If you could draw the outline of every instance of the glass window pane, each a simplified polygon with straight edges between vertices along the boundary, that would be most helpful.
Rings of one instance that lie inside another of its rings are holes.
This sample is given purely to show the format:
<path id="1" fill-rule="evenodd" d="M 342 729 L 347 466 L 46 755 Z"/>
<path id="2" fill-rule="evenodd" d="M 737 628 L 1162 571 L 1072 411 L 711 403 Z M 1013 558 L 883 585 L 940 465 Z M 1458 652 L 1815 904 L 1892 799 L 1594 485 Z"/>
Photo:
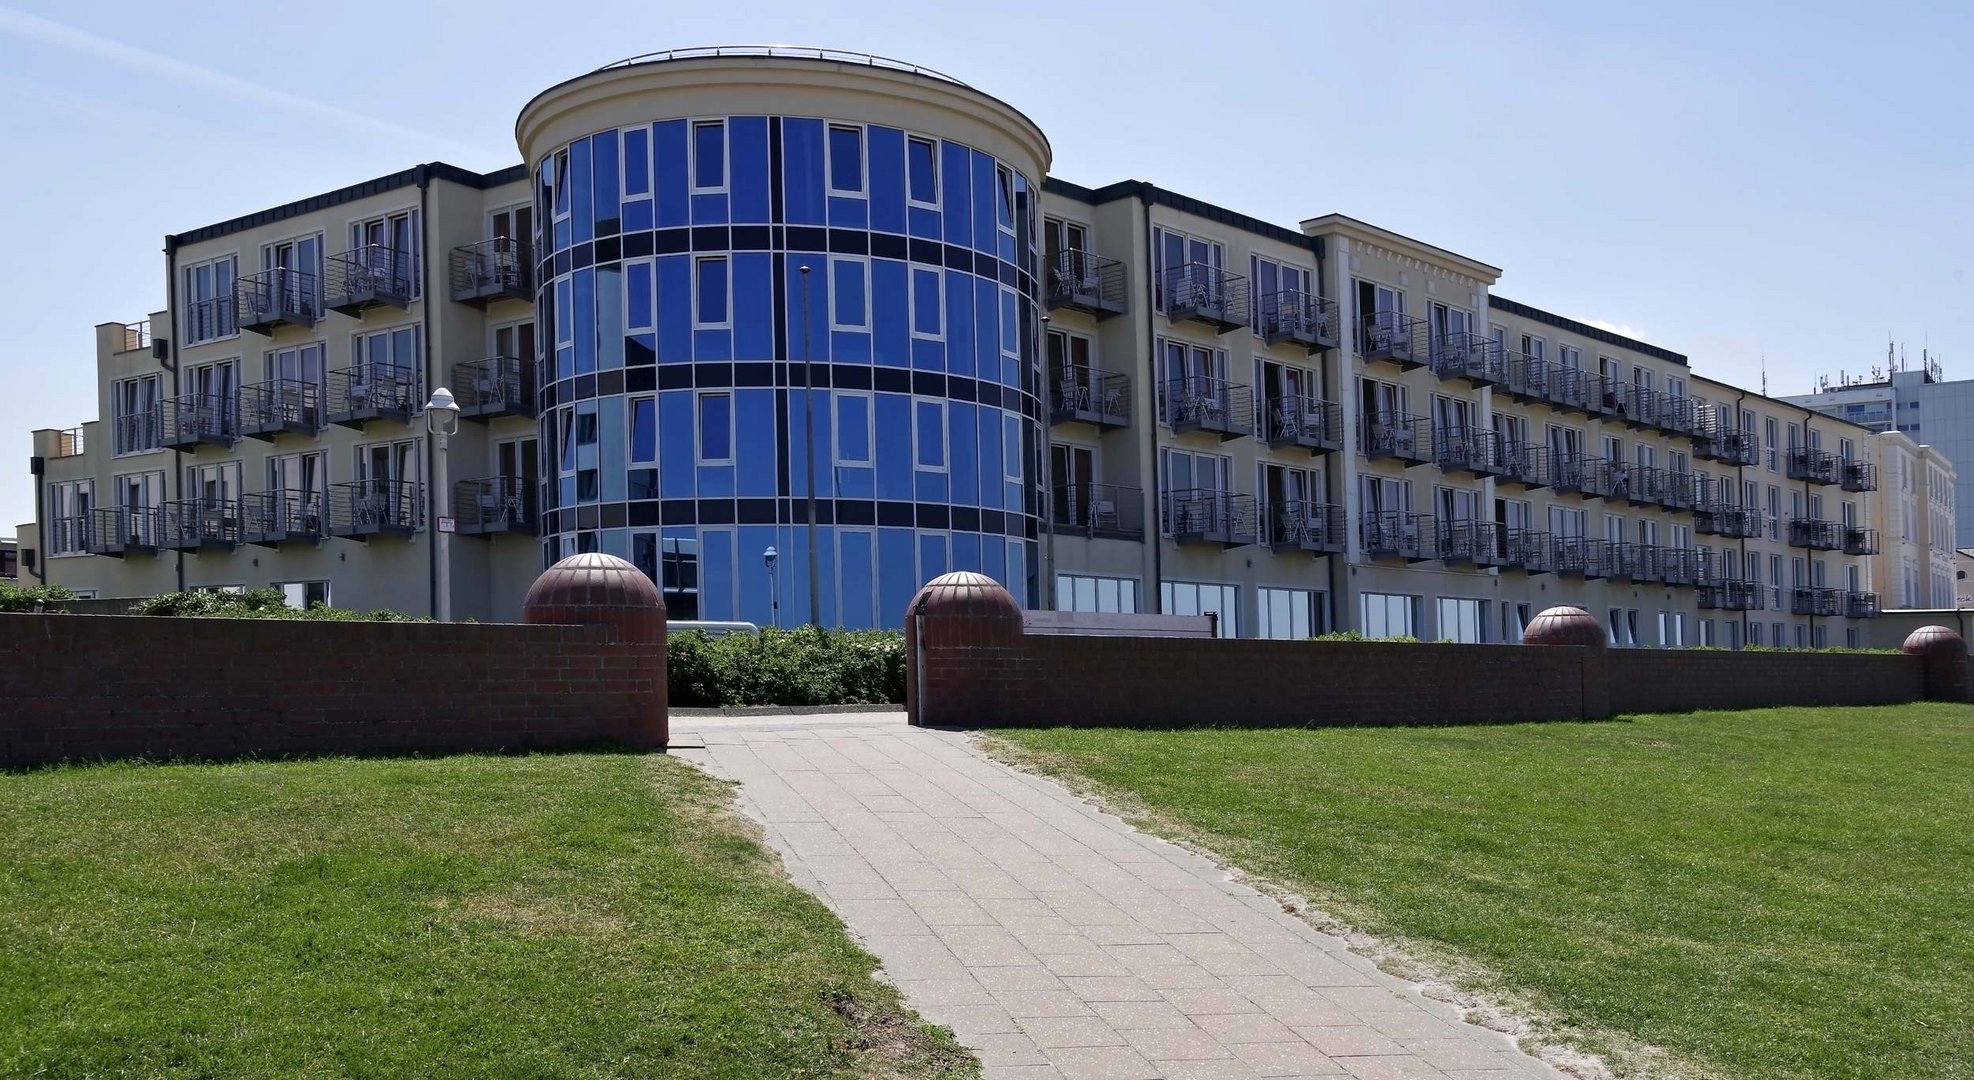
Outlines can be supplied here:
<path id="1" fill-rule="evenodd" d="M 727 261 L 723 258 L 702 258 L 697 262 L 698 280 L 698 290 L 697 321 L 702 324 L 724 324 L 727 320 Z"/>
<path id="2" fill-rule="evenodd" d="M 913 332 L 924 335 L 938 335 L 941 331 L 941 314 L 940 275 L 937 271 L 914 269 L 912 294 L 913 308 Z"/>
<path id="3" fill-rule="evenodd" d="M 834 307 L 834 321 L 837 326 L 867 327 L 867 292 L 864 263 L 854 260 L 835 260 L 832 265 L 833 275 L 832 291 Z"/>
<path id="4" fill-rule="evenodd" d="M 656 443 L 655 402 L 649 397 L 631 401 L 632 460 L 636 462 L 654 462 L 657 456 Z"/>
<path id="5" fill-rule="evenodd" d="M 700 399 L 700 458 L 711 461 L 725 460 L 731 457 L 731 421 L 730 395 L 720 394 L 703 394 Z"/>
<path id="6" fill-rule="evenodd" d="M 848 126 L 831 126 L 829 133 L 830 187 L 835 191 L 863 192 L 862 129 Z"/>
<path id="7" fill-rule="evenodd" d="M 908 148 L 909 197 L 912 201 L 933 204 L 938 202 L 936 157 L 932 140 L 912 138 Z"/>
<path id="8" fill-rule="evenodd" d="M 694 188 L 718 188 L 725 186 L 725 142 L 723 121 L 703 121 L 694 124 Z"/>
<path id="9" fill-rule="evenodd" d="M 868 463 L 871 459 L 870 430 L 870 398 L 859 394 L 840 396 L 837 400 L 838 459 L 845 463 Z"/>

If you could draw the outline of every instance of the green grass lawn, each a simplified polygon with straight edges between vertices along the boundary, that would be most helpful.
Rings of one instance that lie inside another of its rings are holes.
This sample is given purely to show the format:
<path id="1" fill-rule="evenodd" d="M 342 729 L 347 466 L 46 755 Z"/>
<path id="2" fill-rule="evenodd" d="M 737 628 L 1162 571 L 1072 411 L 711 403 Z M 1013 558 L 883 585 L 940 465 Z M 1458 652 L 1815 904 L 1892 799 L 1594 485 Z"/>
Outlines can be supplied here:
<path id="1" fill-rule="evenodd" d="M 1260 731 L 1011 730 L 996 734 L 1013 756 L 1092 783 L 1167 830 L 1212 847 L 1234 864 L 1298 890 L 1355 926 L 1394 937 L 1442 963 L 1479 965 L 1469 980 L 1539 1009 L 1575 1042 L 1624 1057 L 1641 1045 L 1665 1048 L 1686 1075 L 1773 1079 L 1974 1077 L 1974 707 L 1925 704 L 1899 707 L 1634 716 L 1612 722 L 1445 728 Z"/>
<path id="2" fill-rule="evenodd" d="M 673 760 L 616 753 L 154 766 L 115 765 L 0 774 L 0 1077 L 966 1077 L 978 1068 L 945 1034 L 922 1027 L 871 974 L 874 965 L 821 904 L 791 885 L 726 807 L 727 787 Z"/>

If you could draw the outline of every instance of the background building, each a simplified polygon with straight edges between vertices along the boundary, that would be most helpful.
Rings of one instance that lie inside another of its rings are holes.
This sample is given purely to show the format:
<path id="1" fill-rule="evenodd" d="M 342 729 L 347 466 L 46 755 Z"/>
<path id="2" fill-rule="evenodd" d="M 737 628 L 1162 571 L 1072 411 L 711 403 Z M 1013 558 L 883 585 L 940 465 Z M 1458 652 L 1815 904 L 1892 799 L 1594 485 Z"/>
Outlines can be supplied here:
<path id="1" fill-rule="evenodd" d="M 674 617 L 801 623 L 854 626 L 896 625 L 917 584 L 948 569 L 980 569 L 1036 607 L 1219 614 L 1226 634 L 1297 637 L 1335 628 L 1460 640 L 1515 640 L 1533 612 L 1560 602 L 1591 608 L 1624 645 L 1849 644 L 1876 609 L 1886 492 L 1867 428 L 1700 378 L 1680 354 L 1490 294 L 1500 268 L 1339 214 L 1281 227 L 1137 180 L 1089 189 L 1050 177 L 1047 139 L 1008 105 L 942 75 L 865 57 L 745 48 L 667 54 L 616 64 L 549 89 L 524 108 L 516 131 L 525 164 L 485 176 L 435 163 L 170 238 L 166 311 L 97 329 L 102 421 L 34 434 L 41 518 L 22 530 L 51 580 L 105 596 L 278 584 L 297 602 L 433 610 L 432 444 L 420 406 L 439 383 L 458 394 L 467 420 L 448 452 L 454 616 L 509 619 L 542 564 L 585 549 L 631 557 L 661 584 Z"/>

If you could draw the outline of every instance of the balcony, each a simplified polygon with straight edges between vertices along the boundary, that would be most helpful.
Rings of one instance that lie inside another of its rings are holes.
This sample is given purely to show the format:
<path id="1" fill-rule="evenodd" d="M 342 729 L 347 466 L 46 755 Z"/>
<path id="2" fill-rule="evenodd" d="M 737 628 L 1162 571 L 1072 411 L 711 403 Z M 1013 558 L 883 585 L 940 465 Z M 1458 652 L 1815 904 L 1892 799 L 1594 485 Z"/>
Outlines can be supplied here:
<path id="1" fill-rule="evenodd" d="M 1844 614 L 1845 618 L 1862 619 L 1877 618 L 1881 613 L 1877 594 L 1873 592 L 1848 591 L 1843 594 Z"/>
<path id="2" fill-rule="evenodd" d="M 535 534 L 537 525 L 536 493 L 531 486 L 514 477 L 491 477 L 460 481 L 454 485 L 450 509 L 456 520 L 457 531 L 463 534 L 490 536 L 499 533 Z"/>
<path id="3" fill-rule="evenodd" d="M 1092 424 L 1101 429 L 1129 427 L 1131 407 L 1129 377 L 1122 373 L 1072 366 L 1056 370 L 1050 417 L 1052 423 L 1079 422 Z"/>
<path id="4" fill-rule="evenodd" d="M 1658 502 L 1669 509 L 1680 510 L 1692 509 L 1698 500 L 1697 485 L 1694 473 L 1664 469 L 1658 471 L 1661 481 Z"/>
<path id="5" fill-rule="evenodd" d="M 1495 453 L 1496 474 L 1499 482 L 1517 484 L 1528 490 L 1534 490 L 1550 486 L 1549 453 L 1546 447 L 1531 443 L 1499 443 Z"/>
<path id="6" fill-rule="evenodd" d="M 1220 335 L 1248 324 L 1249 312 L 1248 284 L 1246 278 L 1205 263 L 1189 263 L 1164 268 L 1157 276 L 1157 293 L 1160 308 L 1172 322 L 1195 321 L 1211 326 Z"/>
<path id="7" fill-rule="evenodd" d="M 240 502 L 232 500 L 193 498 L 164 504 L 164 521 L 163 536 L 166 546 L 179 551 L 196 552 L 209 550 L 232 551 L 242 542 L 242 511 Z"/>
<path id="8" fill-rule="evenodd" d="M 1424 321 L 1393 312 L 1375 312 L 1358 316 L 1356 328 L 1358 353 L 1366 363 L 1381 361 L 1393 362 L 1403 370 L 1411 370 L 1425 365 L 1430 355 L 1428 327 Z"/>
<path id="9" fill-rule="evenodd" d="M 164 513 L 159 507 L 115 507 L 94 509 L 87 519 L 70 519 L 79 533 L 80 547 L 91 554 L 120 558 L 132 555 L 156 555 L 164 546 Z"/>
<path id="10" fill-rule="evenodd" d="M 417 262 L 411 253 L 380 245 L 366 245 L 331 257 L 326 260 L 325 300 L 328 309 L 359 319 L 367 308 L 390 305 L 405 311 L 417 294 Z"/>
<path id="11" fill-rule="evenodd" d="M 449 277 L 450 292 L 453 300 L 482 308 L 496 300 L 512 300 L 532 303 L 534 299 L 534 266 L 530 246 L 525 241 L 501 237 L 453 248 L 450 256 Z"/>
<path id="12" fill-rule="evenodd" d="M 1466 518 L 1441 518 L 1434 521 L 1434 553 L 1438 560 L 1449 567 L 1456 566 L 1488 567 L 1498 565 L 1504 561 L 1497 538 L 1497 529 L 1491 521 Z"/>
<path id="13" fill-rule="evenodd" d="M 1079 534 L 1087 536 L 1142 541 L 1144 534 L 1142 490 L 1136 487 L 1091 483 L 1072 483 L 1055 488 L 1052 530 L 1058 534 Z"/>
<path id="14" fill-rule="evenodd" d="M 1629 542 L 1605 541 L 1602 547 L 1604 576 L 1610 579 L 1620 581 L 1647 580 L 1645 546 Z"/>
<path id="15" fill-rule="evenodd" d="M 1663 548 L 1658 550 L 1659 568 L 1659 579 L 1668 585 L 1681 586 L 1697 586 L 1705 584 L 1710 577 L 1710 567 L 1703 552 L 1696 549 Z"/>
<path id="16" fill-rule="evenodd" d="M 1367 558 L 1401 558 L 1409 562 L 1425 561 L 1437 557 L 1429 547 L 1431 534 L 1423 515 L 1403 512 L 1382 512 L 1363 515 L 1360 525 L 1360 543 Z"/>
<path id="17" fill-rule="evenodd" d="M 1360 419 L 1359 438 L 1361 452 L 1370 460 L 1394 460 L 1409 466 L 1425 464 L 1434 460 L 1431 422 L 1429 418 L 1399 413 L 1383 413 Z"/>
<path id="18" fill-rule="evenodd" d="M 306 329 L 312 328 L 322 317 L 318 278 L 314 273 L 279 268 L 240 278 L 235 285 L 238 328 L 271 337 L 283 325 Z"/>
<path id="19" fill-rule="evenodd" d="M 1254 496 L 1211 489 L 1185 489 L 1166 494 L 1162 501 L 1162 513 L 1167 531 L 1177 543 L 1216 543 L 1228 548 L 1257 543 L 1257 515 Z"/>
<path id="20" fill-rule="evenodd" d="M 1282 291 L 1260 297 L 1258 303 L 1259 328 L 1266 343 L 1271 346 L 1286 344 L 1302 346 L 1309 354 L 1337 347 L 1340 341 L 1340 317 L 1337 302 L 1299 291 Z"/>
<path id="21" fill-rule="evenodd" d="M 1546 400 L 1565 411 L 1589 415 L 1593 410 L 1593 402 L 1602 402 L 1602 377 L 1584 371 L 1580 368 L 1551 365 L 1548 371 L 1549 380 Z"/>
<path id="22" fill-rule="evenodd" d="M 205 444 L 231 448 L 240 438 L 237 397 L 230 393 L 195 393 L 162 400 L 162 445 L 167 449 L 192 453 Z"/>
<path id="23" fill-rule="evenodd" d="M 491 357 L 455 364 L 453 370 L 453 388 L 463 418 L 486 421 L 498 416 L 517 416 L 532 419 L 538 416 L 535 365 L 531 359 L 515 357 Z"/>
<path id="24" fill-rule="evenodd" d="M 1502 386 L 1513 400 L 1521 403 L 1550 399 L 1550 370 L 1545 359 L 1518 352 L 1507 353 L 1506 360 L 1507 379 Z"/>
<path id="25" fill-rule="evenodd" d="M 1765 587 L 1760 584 L 1740 579 L 1720 579 L 1700 585 L 1696 594 L 1697 604 L 1700 609 L 1739 611 L 1760 610 L 1764 608 Z"/>
<path id="26" fill-rule="evenodd" d="M 1594 579 L 1606 576 L 1606 542 L 1582 536 L 1564 536 L 1555 538 L 1554 546 L 1556 570 L 1558 574 Z"/>
<path id="27" fill-rule="evenodd" d="M 1661 398 L 1657 419 L 1659 427 L 1669 432 L 1694 437 L 1701 431 L 1702 425 L 1698 408 L 1690 398 L 1665 394 Z"/>
<path id="28" fill-rule="evenodd" d="M 1788 478 L 1823 485 L 1836 484 L 1840 481 L 1841 463 L 1835 455 L 1822 450 L 1806 447 L 1790 447 L 1787 451 L 1786 471 Z"/>
<path id="29" fill-rule="evenodd" d="M 238 300 L 233 294 L 188 302 L 186 307 L 183 330 L 187 344 L 196 344 L 232 336 L 237 333 Z"/>
<path id="30" fill-rule="evenodd" d="M 1847 492 L 1866 492 L 1878 490 L 1879 485 L 1876 465 L 1866 461 L 1844 460 L 1841 464 L 1841 488 Z"/>
<path id="31" fill-rule="evenodd" d="M 335 483 L 329 490 L 327 532 L 332 536 L 362 540 L 377 535 L 409 535 L 422 526 L 424 506 L 423 486 L 417 482 L 380 479 Z"/>
<path id="32" fill-rule="evenodd" d="M 1843 528 L 1839 522 L 1816 519 L 1795 518 L 1788 522 L 1788 546 L 1827 551 L 1841 550 L 1844 542 Z"/>
<path id="33" fill-rule="evenodd" d="M 1700 440 L 1696 440 L 1695 456 L 1712 458 L 1731 465 L 1750 467 L 1759 464 L 1759 448 L 1755 432 L 1719 427 L 1702 438 L 1708 443 L 1710 452 L 1703 456 L 1699 451 Z"/>
<path id="34" fill-rule="evenodd" d="M 322 429 L 320 387 L 316 382 L 294 379 L 277 379 L 242 387 L 240 429 L 242 434 L 270 442 L 285 434 L 313 437 Z"/>
<path id="35" fill-rule="evenodd" d="M 1345 550 L 1347 520 L 1342 507 L 1310 501 L 1287 501 L 1268 510 L 1269 544 L 1276 551 L 1306 551 L 1318 554 L 1335 554 Z"/>
<path id="36" fill-rule="evenodd" d="M 1842 550 L 1846 555 L 1857 556 L 1867 556 L 1879 554 L 1880 549 L 1878 530 L 1849 526 L 1842 528 Z"/>
<path id="37" fill-rule="evenodd" d="M 1664 487 L 1661 470 L 1651 466 L 1632 466 L 1627 463 L 1615 463 L 1613 489 L 1615 495 L 1635 505 L 1654 505 L 1660 502 Z"/>
<path id="38" fill-rule="evenodd" d="M 1101 320 L 1126 311 L 1126 268 L 1122 262 L 1097 256 L 1086 251 L 1066 250 L 1057 253 L 1049 265 L 1047 279 L 1047 304 L 1050 311 L 1064 309 L 1083 311 Z"/>
<path id="39" fill-rule="evenodd" d="M 1480 430 L 1452 429 L 1436 432 L 1433 439 L 1434 462 L 1445 473 L 1467 473 L 1478 479 L 1496 476 L 1501 472 L 1495 461 L 1495 441 L 1492 431 Z"/>
<path id="40" fill-rule="evenodd" d="M 1791 590 L 1791 614 L 1809 616 L 1835 617 L 1841 614 L 1843 609 L 1843 598 L 1837 589 L 1822 587 L 1796 587 Z"/>
<path id="41" fill-rule="evenodd" d="M 1500 345 L 1488 337 L 1471 333 L 1452 333 L 1432 336 L 1429 363 L 1435 375 L 1442 380 L 1462 380 L 1476 388 L 1500 385 L 1507 381 L 1508 373 L 1505 355 Z"/>
<path id="42" fill-rule="evenodd" d="M 1312 456 L 1343 449 L 1341 406 L 1312 397 L 1290 395 L 1273 397 L 1264 404 L 1267 444 L 1273 448 L 1296 446 L 1310 449 Z"/>
<path id="43" fill-rule="evenodd" d="M 246 544 L 276 548 L 286 542 L 316 543 L 326 535 L 321 493 L 273 491 L 247 494 L 241 500 L 243 514 L 242 537 Z"/>
<path id="44" fill-rule="evenodd" d="M 1506 532 L 1502 549 L 1502 565 L 1507 568 L 1518 569 L 1530 574 L 1555 572 L 1558 564 L 1556 544 L 1548 532 L 1525 529 L 1513 529 Z"/>
<path id="45" fill-rule="evenodd" d="M 1737 539 L 1759 539 L 1763 536 L 1766 522 L 1763 511 L 1753 508 L 1728 507 L 1714 514 L 1712 532 L 1723 537 Z M 1696 532 L 1709 532 L 1696 524 Z"/>
<path id="46" fill-rule="evenodd" d="M 1557 470 L 1556 490 L 1573 492 L 1585 498 L 1626 497 L 1630 490 L 1629 468 L 1621 463 L 1614 463 L 1603 457 L 1583 456 L 1573 460 Z M 1567 472 L 1568 483 L 1563 482 Z"/>
<path id="47" fill-rule="evenodd" d="M 1205 377 L 1195 376 L 1170 381 L 1165 388 L 1165 409 L 1167 422 L 1175 434 L 1196 431 L 1216 433 L 1224 441 L 1249 435 L 1253 418 L 1252 392 L 1248 386 Z"/>
<path id="48" fill-rule="evenodd" d="M 350 368 L 329 372 L 327 383 L 327 417 L 330 423 L 362 430 L 368 422 L 379 421 L 407 423 L 423 404 L 418 373 L 410 367 L 379 363 L 363 363 Z"/>
<path id="49" fill-rule="evenodd" d="M 1588 388 L 1591 392 L 1587 410 L 1591 415 L 1619 421 L 1632 428 L 1646 427 L 1647 422 L 1640 414 L 1637 388 L 1628 383 L 1601 375 L 1587 375 Z"/>

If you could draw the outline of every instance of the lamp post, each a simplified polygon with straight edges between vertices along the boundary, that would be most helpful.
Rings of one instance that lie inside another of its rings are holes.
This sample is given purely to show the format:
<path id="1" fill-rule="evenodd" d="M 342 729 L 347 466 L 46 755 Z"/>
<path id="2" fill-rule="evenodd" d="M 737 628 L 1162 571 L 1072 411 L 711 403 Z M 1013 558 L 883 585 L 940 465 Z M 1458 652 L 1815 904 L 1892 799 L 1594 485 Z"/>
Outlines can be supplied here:
<path id="1" fill-rule="evenodd" d="M 448 440 L 459 431 L 459 409 L 452 393 L 442 386 L 435 389 L 424 408 L 428 430 L 435 436 L 434 481 L 430 496 L 436 551 L 435 581 L 436 593 L 436 619 L 442 623 L 451 621 L 449 546 L 453 523 L 449 515 L 449 495 L 447 474 Z"/>
<path id="2" fill-rule="evenodd" d="M 810 266 L 804 264 L 799 267 L 802 285 L 802 344 L 804 375 L 805 459 L 807 478 L 806 510 L 807 518 L 806 526 L 809 597 L 809 625 L 820 627 L 820 612 L 816 506 L 815 501 L 815 442 L 813 436 L 813 378 L 810 333 L 811 316 L 810 299 Z"/>
<path id="3" fill-rule="evenodd" d="M 771 545 L 763 553 L 763 560 L 770 581 L 771 597 L 771 621 L 773 626 L 779 630 L 779 591 L 776 570 L 778 555 L 777 549 Z"/>

